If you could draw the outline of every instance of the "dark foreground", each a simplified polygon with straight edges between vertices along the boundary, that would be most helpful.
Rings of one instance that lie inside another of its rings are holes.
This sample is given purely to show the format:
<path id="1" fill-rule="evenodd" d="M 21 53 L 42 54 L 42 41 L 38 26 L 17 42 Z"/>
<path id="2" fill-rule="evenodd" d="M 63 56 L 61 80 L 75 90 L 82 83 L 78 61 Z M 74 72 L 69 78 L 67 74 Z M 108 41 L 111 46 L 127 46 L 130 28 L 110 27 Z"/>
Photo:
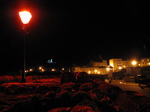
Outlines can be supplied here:
<path id="1" fill-rule="evenodd" d="M 0 87 L 0 112 L 150 112 L 150 99 L 147 97 L 134 91 L 124 91 L 120 88 L 119 87 L 112 84 L 105 83 L 105 82 L 99 79 L 91 79 L 74 82 L 66 82 L 61 81 L 59 77 L 55 77 L 57 78 L 45 79 L 35 80 L 25 83 L 14 82 L 1 84 Z"/>
<path id="2" fill-rule="evenodd" d="M 146 84 L 140 84 L 139 86 L 139 83 L 129 82 L 126 83 L 124 80 L 114 80 L 110 83 L 121 88 L 122 89 L 124 90 L 122 91 L 135 91 L 141 94 L 145 95 L 145 96 L 150 98 L 150 86 L 144 85 Z"/>

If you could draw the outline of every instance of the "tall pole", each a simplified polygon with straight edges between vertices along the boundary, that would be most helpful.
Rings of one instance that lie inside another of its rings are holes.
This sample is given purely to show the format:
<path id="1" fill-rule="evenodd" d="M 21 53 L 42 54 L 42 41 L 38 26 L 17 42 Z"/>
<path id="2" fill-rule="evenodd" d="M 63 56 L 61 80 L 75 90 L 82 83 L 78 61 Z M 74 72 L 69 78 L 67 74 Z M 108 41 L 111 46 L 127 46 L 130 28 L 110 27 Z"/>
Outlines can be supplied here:
<path id="1" fill-rule="evenodd" d="M 19 15 L 23 24 L 22 29 L 24 32 L 24 46 L 23 44 L 24 49 L 23 58 L 24 56 L 23 67 L 22 78 L 21 82 L 24 83 L 26 82 L 26 77 L 25 79 L 26 75 L 26 37 L 28 33 L 26 28 L 32 16 L 30 12 L 26 11 L 22 11 L 18 13 L 20 14 Z"/>
<path id="2" fill-rule="evenodd" d="M 21 82 L 23 83 L 26 82 L 26 77 L 25 79 L 26 75 L 26 36 L 27 34 L 25 30 L 24 35 L 24 43 L 23 48 L 24 46 L 23 56 L 24 60 L 23 61 L 23 69 L 22 78 Z"/>

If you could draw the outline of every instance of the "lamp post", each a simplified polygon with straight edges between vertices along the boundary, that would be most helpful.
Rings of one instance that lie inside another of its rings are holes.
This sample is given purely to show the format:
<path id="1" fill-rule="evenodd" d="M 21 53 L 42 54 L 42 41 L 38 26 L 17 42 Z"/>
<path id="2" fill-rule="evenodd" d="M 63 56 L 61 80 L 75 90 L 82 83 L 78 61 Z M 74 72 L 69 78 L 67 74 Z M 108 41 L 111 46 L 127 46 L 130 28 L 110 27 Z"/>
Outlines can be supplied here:
<path id="1" fill-rule="evenodd" d="M 23 83 L 26 82 L 26 77 L 25 79 L 26 73 L 26 36 L 28 33 L 26 27 L 27 27 L 29 22 L 32 17 L 31 13 L 27 11 L 20 11 L 19 14 L 20 18 L 22 22 L 22 29 L 24 32 L 24 60 L 23 69 L 22 78 L 21 82 Z"/>

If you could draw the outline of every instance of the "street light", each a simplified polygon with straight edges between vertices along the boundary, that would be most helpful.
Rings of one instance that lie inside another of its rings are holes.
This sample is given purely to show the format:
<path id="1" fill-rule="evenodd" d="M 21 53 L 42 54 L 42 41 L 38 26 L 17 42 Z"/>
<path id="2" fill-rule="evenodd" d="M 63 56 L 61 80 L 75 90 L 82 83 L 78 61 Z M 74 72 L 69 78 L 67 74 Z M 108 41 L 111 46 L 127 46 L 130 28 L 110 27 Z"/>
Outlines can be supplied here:
<path id="1" fill-rule="evenodd" d="M 23 24 L 22 27 L 23 32 L 24 30 L 24 36 L 25 34 L 24 39 L 24 63 L 22 77 L 22 82 L 21 80 L 22 83 L 26 82 L 25 75 L 26 77 L 26 57 L 25 59 L 26 55 L 25 48 L 26 40 L 26 36 L 28 33 L 26 28 L 29 22 L 32 17 L 31 13 L 27 11 L 20 11 L 19 14 L 21 20 Z"/>
<path id="2" fill-rule="evenodd" d="M 131 62 L 133 66 L 136 66 L 137 65 L 137 61 L 134 60 Z"/>

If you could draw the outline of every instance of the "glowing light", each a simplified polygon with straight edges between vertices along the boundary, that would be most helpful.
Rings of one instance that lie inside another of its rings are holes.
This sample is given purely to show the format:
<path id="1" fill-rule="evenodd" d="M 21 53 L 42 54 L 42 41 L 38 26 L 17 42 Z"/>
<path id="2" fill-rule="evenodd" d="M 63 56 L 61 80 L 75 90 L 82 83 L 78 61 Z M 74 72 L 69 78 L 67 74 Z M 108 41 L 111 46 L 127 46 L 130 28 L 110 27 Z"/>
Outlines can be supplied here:
<path id="1" fill-rule="evenodd" d="M 39 67 L 40 71 L 42 68 L 43 67 Z"/>
<path id="2" fill-rule="evenodd" d="M 110 62 L 110 66 L 114 67 L 114 64 L 111 60 Z"/>
<path id="3" fill-rule="evenodd" d="M 119 70 L 123 69 L 121 68 L 123 67 L 118 67 Z"/>
<path id="4" fill-rule="evenodd" d="M 108 67 L 108 68 L 105 69 L 108 71 L 110 71 L 112 69 Z"/>
<path id="5" fill-rule="evenodd" d="M 56 71 L 56 69 L 52 69 L 52 71 Z"/>
<path id="6" fill-rule="evenodd" d="M 34 70 L 33 69 L 29 69 L 30 72 Z"/>
<path id="7" fill-rule="evenodd" d="M 95 70 L 93 71 L 97 72 L 97 70 Z"/>
<path id="8" fill-rule="evenodd" d="M 32 17 L 31 13 L 27 11 L 22 11 L 18 13 L 20 14 L 19 15 L 23 24 L 28 24 L 30 20 Z"/>
<path id="9" fill-rule="evenodd" d="M 92 71 L 88 71 L 89 75 L 91 72 Z"/>
<path id="10" fill-rule="evenodd" d="M 43 72 L 46 70 L 42 69 L 42 73 Z"/>
<path id="11" fill-rule="evenodd" d="M 138 62 L 134 60 L 131 62 L 134 67 L 137 63 Z"/>
<path id="12" fill-rule="evenodd" d="M 100 74 L 100 71 L 96 72 L 99 74 Z"/>

